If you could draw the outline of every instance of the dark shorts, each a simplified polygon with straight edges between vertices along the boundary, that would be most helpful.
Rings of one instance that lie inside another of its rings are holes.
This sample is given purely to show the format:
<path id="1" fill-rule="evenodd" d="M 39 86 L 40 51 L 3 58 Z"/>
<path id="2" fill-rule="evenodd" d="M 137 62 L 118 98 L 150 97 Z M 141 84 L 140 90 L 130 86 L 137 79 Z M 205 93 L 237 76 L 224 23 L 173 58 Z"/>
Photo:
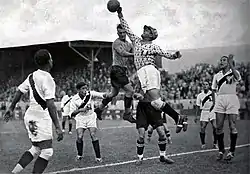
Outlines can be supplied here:
<path id="1" fill-rule="evenodd" d="M 38 147 L 41 149 L 45 149 L 52 148 L 52 139 L 48 140 L 46 140 L 37 142 L 33 142 L 31 141 L 33 146 Z"/>
<path id="2" fill-rule="evenodd" d="M 163 122 L 163 123 L 167 123 L 167 118 L 166 113 L 163 113 L 163 118 L 162 116 Z"/>
<path id="3" fill-rule="evenodd" d="M 127 74 L 127 69 L 126 67 L 122 67 L 118 66 L 114 65 L 116 66 L 112 66 L 111 69 L 110 75 L 111 83 L 112 87 L 117 88 L 122 88 L 129 83 L 129 80 Z"/>
<path id="4" fill-rule="evenodd" d="M 67 115 L 61 117 L 67 117 L 65 118 L 69 120 L 72 119 L 71 116 L 68 115 L 66 116 Z"/>
<path id="5" fill-rule="evenodd" d="M 161 116 L 161 111 L 157 110 L 152 106 L 150 102 L 139 102 L 136 109 L 136 120 L 137 120 L 136 124 L 136 128 L 145 128 L 145 130 L 147 130 L 149 125 L 151 125 L 153 128 L 154 129 L 160 126 L 163 126 L 163 120 Z"/>

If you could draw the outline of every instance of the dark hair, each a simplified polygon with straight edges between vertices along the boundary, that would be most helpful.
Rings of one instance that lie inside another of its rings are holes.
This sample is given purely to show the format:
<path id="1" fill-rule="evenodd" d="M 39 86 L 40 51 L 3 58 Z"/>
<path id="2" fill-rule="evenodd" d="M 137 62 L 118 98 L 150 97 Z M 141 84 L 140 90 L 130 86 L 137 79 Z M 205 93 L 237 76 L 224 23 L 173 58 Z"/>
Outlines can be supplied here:
<path id="1" fill-rule="evenodd" d="M 84 86 L 88 85 L 84 82 L 79 82 L 78 84 L 77 82 L 76 89 L 78 90 L 83 86 Z"/>
<path id="2" fill-rule="evenodd" d="M 228 59 L 229 57 L 224 55 L 219 59 L 226 58 Z M 236 64 L 234 59 L 233 62 L 233 66 L 237 65 Z"/>
<path id="3" fill-rule="evenodd" d="M 46 49 L 41 49 L 39 50 L 35 53 L 34 58 L 36 65 L 40 67 L 47 65 L 51 57 L 51 56 L 48 50 Z"/>
<path id="4" fill-rule="evenodd" d="M 119 29 L 123 29 L 122 25 L 120 24 L 117 25 L 117 31 Z"/>

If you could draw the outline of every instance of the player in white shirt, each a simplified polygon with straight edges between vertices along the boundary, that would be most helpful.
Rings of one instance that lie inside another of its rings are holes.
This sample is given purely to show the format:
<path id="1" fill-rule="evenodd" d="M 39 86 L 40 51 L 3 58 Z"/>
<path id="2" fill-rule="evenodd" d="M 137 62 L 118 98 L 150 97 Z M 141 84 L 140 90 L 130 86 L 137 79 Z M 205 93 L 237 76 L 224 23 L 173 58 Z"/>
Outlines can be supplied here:
<path id="1" fill-rule="evenodd" d="M 7 110 L 4 116 L 5 121 L 8 121 L 13 115 L 13 110 L 23 94 L 30 92 L 30 102 L 29 107 L 25 113 L 24 120 L 25 126 L 28 132 L 28 135 L 32 143 L 32 147 L 24 153 L 11 173 L 18 173 L 22 171 L 33 159 L 37 155 L 39 155 L 35 162 L 34 167 L 32 173 L 43 173 L 48 164 L 49 160 L 53 154 L 52 141 L 53 136 L 52 133 L 52 122 L 54 123 L 58 136 L 57 140 L 59 141 L 63 139 L 63 135 L 58 119 L 57 114 L 57 110 L 54 102 L 56 86 L 54 80 L 49 72 L 53 66 L 53 61 L 50 53 L 46 50 L 42 49 L 42 50 L 37 51 L 34 57 L 36 65 L 39 69 L 30 74 L 21 85 L 19 85 L 14 98 L 11 104 Z"/>
<path id="2" fill-rule="evenodd" d="M 205 142 L 206 128 L 208 123 L 210 122 L 212 126 L 213 130 L 214 141 L 213 146 L 215 148 L 217 148 L 217 144 L 216 125 L 216 120 L 215 113 L 212 111 L 211 110 L 213 104 L 212 95 L 212 91 L 209 89 L 210 87 L 209 83 L 206 80 L 203 84 L 203 92 L 199 93 L 196 100 L 196 106 L 197 104 L 196 111 L 196 115 L 195 122 L 197 122 L 199 113 L 200 115 L 200 127 L 201 125 L 200 132 L 201 148 L 204 149 L 205 147 Z"/>
<path id="3" fill-rule="evenodd" d="M 94 91 L 88 91 L 88 86 L 85 82 L 81 82 L 76 85 L 76 88 L 78 92 L 75 96 L 74 95 L 70 103 L 70 116 L 76 120 L 77 140 L 76 139 L 77 154 L 77 160 L 81 160 L 83 156 L 83 136 L 86 129 L 88 129 L 90 133 L 91 138 L 96 157 L 96 161 L 98 162 L 102 162 L 100 150 L 99 142 L 98 138 L 96 134 L 97 130 L 97 116 L 95 112 L 94 111 L 94 98 L 102 98 L 102 99 L 106 98 L 107 94 Z"/>
<path id="4" fill-rule="evenodd" d="M 225 118 L 227 117 L 229 122 L 230 136 L 231 143 L 230 144 L 230 148 L 225 160 L 230 161 L 234 156 L 235 149 L 237 138 L 236 120 L 239 112 L 240 105 L 238 97 L 236 94 L 236 87 L 237 83 L 241 80 L 241 74 L 237 71 L 235 67 L 233 58 L 234 56 L 230 54 L 229 56 L 225 56 L 221 57 L 220 61 L 220 65 L 221 71 L 214 75 L 212 84 L 214 107 L 214 111 L 216 114 L 216 130 L 218 141 L 219 153 L 217 159 L 218 161 L 223 159 L 223 154 L 225 153 L 224 142 L 224 132 L 223 130 Z M 215 93 L 217 93 L 216 100 L 215 99 Z"/>
<path id="5" fill-rule="evenodd" d="M 62 122 L 62 131 L 65 132 L 65 124 L 67 119 L 68 119 L 69 129 L 69 134 L 72 134 L 72 120 L 70 116 L 70 102 L 72 98 L 72 91 L 73 90 L 69 89 L 67 90 L 67 94 L 62 97 L 61 104 L 61 110 L 63 119 Z"/>

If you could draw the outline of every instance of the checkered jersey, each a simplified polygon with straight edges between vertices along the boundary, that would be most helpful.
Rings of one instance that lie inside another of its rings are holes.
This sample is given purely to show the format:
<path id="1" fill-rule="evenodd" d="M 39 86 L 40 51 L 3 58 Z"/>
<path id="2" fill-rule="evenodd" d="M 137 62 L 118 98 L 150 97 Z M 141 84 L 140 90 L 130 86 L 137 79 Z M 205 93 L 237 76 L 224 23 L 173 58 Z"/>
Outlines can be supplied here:
<path id="1" fill-rule="evenodd" d="M 152 65 L 156 66 L 155 64 L 155 60 L 156 56 L 160 56 L 165 57 L 169 59 L 175 59 L 173 56 L 174 53 L 162 50 L 159 46 L 152 43 L 144 43 L 142 39 L 134 34 L 131 30 L 125 19 L 122 17 L 120 17 L 120 22 L 122 26 L 125 30 L 132 43 L 134 46 L 134 63 L 136 67 L 137 71 L 138 70 L 142 67 L 148 65 Z"/>

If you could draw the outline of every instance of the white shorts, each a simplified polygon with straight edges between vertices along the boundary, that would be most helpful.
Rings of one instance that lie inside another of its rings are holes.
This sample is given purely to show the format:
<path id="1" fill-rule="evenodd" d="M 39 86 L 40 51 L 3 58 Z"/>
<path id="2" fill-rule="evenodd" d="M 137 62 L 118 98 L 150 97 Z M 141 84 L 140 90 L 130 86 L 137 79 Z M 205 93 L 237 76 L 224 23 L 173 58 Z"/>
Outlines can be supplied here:
<path id="1" fill-rule="evenodd" d="M 161 85 L 161 79 L 160 72 L 154 67 L 156 66 L 150 65 L 146 65 L 138 70 L 137 73 L 139 79 L 141 84 L 141 87 L 144 93 L 146 93 L 147 90 L 154 89 L 160 89 Z"/>
<path id="2" fill-rule="evenodd" d="M 52 120 L 48 112 L 36 110 L 28 109 L 25 114 L 24 119 L 25 126 L 28 132 L 28 135 L 32 142 L 38 142 L 46 140 L 50 140 L 53 139 L 52 122 Z"/>
<path id="3" fill-rule="evenodd" d="M 80 128 L 84 128 L 85 129 L 90 128 L 92 127 L 97 128 L 97 116 L 95 112 L 94 113 L 88 116 L 77 116 L 75 117 L 76 123 L 76 129 Z"/>
<path id="4" fill-rule="evenodd" d="M 239 112 L 240 105 L 239 100 L 237 95 L 233 94 L 231 95 L 218 95 L 216 98 L 216 104 L 215 102 L 214 112 L 220 113 L 231 114 L 238 114 Z"/>
<path id="5" fill-rule="evenodd" d="M 69 116 L 70 114 L 70 113 L 69 109 L 65 108 L 64 111 L 63 113 L 62 111 L 62 116 L 64 117 L 65 116 Z"/>
<path id="6" fill-rule="evenodd" d="M 216 119 L 216 116 L 214 112 L 207 111 L 203 111 L 201 112 L 200 121 L 208 122 L 212 120 Z"/>

